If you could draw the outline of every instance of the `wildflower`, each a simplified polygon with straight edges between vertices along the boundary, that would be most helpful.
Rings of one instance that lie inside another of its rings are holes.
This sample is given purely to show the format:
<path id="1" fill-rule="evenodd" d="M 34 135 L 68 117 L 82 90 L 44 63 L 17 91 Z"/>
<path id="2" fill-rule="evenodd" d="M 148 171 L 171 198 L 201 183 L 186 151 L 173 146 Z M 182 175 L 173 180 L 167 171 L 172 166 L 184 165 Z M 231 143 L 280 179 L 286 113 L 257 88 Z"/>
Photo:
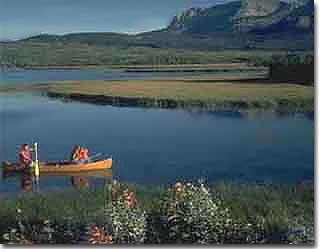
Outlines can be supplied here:
<path id="1" fill-rule="evenodd" d="M 180 199 L 182 197 L 183 193 L 184 193 L 185 187 L 182 183 L 178 182 L 175 184 L 175 189 L 176 199 Z"/>
<path id="2" fill-rule="evenodd" d="M 178 192 L 178 193 L 183 191 L 183 184 L 179 182 L 178 181 L 175 185 L 175 191 Z"/>
<path id="3" fill-rule="evenodd" d="M 95 226 L 92 227 L 92 232 L 90 237 L 88 240 L 89 243 L 92 244 L 113 244 L 112 236 L 107 235 L 104 229 L 104 227 L 99 227 L 95 225 Z"/>
<path id="4" fill-rule="evenodd" d="M 135 193 L 131 192 L 130 192 L 127 190 L 126 189 L 123 193 L 123 197 L 124 201 L 126 207 L 132 206 L 132 205 L 136 204 L 137 201 Z"/>

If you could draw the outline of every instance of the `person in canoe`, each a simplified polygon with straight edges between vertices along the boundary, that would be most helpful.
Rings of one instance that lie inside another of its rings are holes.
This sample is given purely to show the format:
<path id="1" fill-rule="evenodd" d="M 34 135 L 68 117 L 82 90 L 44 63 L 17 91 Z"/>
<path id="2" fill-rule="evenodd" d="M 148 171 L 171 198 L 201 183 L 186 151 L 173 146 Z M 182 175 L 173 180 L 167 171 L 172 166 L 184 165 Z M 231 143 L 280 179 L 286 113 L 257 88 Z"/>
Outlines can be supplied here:
<path id="1" fill-rule="evenodd" d="M 80 160 L 80 154 L 81 148 L 78 144 L 77 146 L 75 146 L 72 152 L 71 159 L 72 162 L 79 162 Z"/>
<path id="2" fill-rule="evenodd" d="M 25 145 L 22 145 L 19 155 L 21 166 L 24 168 L 29 168 L 32 163 L 32 157 L 30 149 L 28 144 L 23 144 Z"/>
<path id="3" fill-rule="evenodd" d="M 85 163 L 89 162 L 90 159 L 89 154 L 89 150 L 86 148 L 81 148 L 80 151 L 80 163 Z"/>

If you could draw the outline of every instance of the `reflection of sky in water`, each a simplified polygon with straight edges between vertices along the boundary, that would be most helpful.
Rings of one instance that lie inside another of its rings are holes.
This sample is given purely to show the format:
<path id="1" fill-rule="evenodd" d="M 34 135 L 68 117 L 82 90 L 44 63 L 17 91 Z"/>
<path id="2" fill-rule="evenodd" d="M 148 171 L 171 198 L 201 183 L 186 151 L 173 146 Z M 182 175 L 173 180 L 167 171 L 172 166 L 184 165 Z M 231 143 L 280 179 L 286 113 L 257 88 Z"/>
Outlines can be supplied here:
<path id="1" fill-rule="evenodd" d="M 150 79 L 154 79 L 172 77 L 194 76 L 205 75 L 213 74 L 215 76 L 220 74 L 225 75 L 225 72 L 220 73 L 216 72 L 209 73 L 201 72 L 163 72 L 141 73 L 143 72 L 135 73 L 128 73 L 123 70 L 108 69 L 104 69 L 69 69 L 65 70 L 61 69 L 54 69 L 46 70 L 48 69 L 28 70 L 8 70 L 1 72 L 0 84 L 27 84 L 44 83 L 48 83 L 57 81 L 70 80 L 115 80 Z M 235 74 L 240 76 L 240 73 Z M 242 74 L 247 75 L 247 72 Z"/>
<path id="2" fill-rule="evenodd" d="M 36 141 L 40 143 L 40 160 L 48 160 L 67 159 L 72 148 L 76 144 L 81 144 L 90 148 L 93 153 L 102 152 L 111 154 L 115 160 L 114 174 L 116 179 L 130 182 L 152 184 L 167 184 L 179 179 L 192 180 L 204 178 L 211 182 L 218 180 L 230 180 L 284 182 L 297 182 L 314 178 L 314 120 L 302 117 L 276 116 L 248 118 L 236 113 L 204 113 L 179 110 L 150 109 L 102 106 L 98 106 L 73 102 L 67 103 L 38 96 L 17 95 L 9 97 L 0 97 L 2 107 L 5 106 L 5 114 L 1 108 L 1 142 L 2 146 L 0 160 L 15 160 L 20 144 L 29 143 Z M 0 182 L 0 192 L 14 187 Z M 2 136 L 4 129 L 6 136 Z"/>

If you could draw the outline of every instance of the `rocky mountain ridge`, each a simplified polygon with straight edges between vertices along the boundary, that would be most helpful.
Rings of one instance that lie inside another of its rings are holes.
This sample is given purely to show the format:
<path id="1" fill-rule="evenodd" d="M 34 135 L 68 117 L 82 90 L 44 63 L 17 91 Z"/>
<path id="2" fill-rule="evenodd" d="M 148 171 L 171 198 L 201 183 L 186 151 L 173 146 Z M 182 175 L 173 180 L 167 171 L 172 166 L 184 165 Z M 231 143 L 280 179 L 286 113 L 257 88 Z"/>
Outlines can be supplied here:
<path id="1" fill-rule="evenodd" d="M 283 2 L 279 0 L 240 0 L 217 5 L 207 8 L 191 8 L 175 16 L 170 24 L 164 29 L 132 35 L 119 33 L 102 32 L 76 33 L 61 35 L 47 35 L 43 34 L 25 39 L 15 42 L 17 46 L 22 46 L 30 44 L 53 44 L 57 46 L 77 46 L 77 44 L 88 46 L 128 48 L 136 48 L 141 47 L 149 49 L 166 48 L 193 50 L 217 50 L 222 49 L 291 50 L 313 50 L 314 46 L 314 4 L 313 0 L 295 0 L 291 3 Z"/>
<path id="2" fill-rule="evenodd" d="M 242 1 L 232 2 L 227 4 L 214 6 L 209 8 L 192 8 L 181 13 L 175 16 L 170 24 L 167 28 L 167 30 L 178 33 L 211 33 L 219 31 L 225 31 L 246 32 L 266 30 L 277 24 L 289 23 L 289 20 L 294 19 L 295 26 L 290 24 L 289 28 L 304 30 L 312 28 L 314 20 L 313 16 L 314 10 L 314 4 L 312 0 L 300 0 L 289 3 L 278 0 L 240 0 Z M 307 9 L 308 13 L 303 13 L 296 17 L 296 14 L 292 19 L 291 14 L 301 9 Z M 218 15 L 218 10 L 225 15 Z M 222 27 L 225 29 L 218 28 L 218 26 Z M 224 23 L 224 25 L 219 24 Z"/>

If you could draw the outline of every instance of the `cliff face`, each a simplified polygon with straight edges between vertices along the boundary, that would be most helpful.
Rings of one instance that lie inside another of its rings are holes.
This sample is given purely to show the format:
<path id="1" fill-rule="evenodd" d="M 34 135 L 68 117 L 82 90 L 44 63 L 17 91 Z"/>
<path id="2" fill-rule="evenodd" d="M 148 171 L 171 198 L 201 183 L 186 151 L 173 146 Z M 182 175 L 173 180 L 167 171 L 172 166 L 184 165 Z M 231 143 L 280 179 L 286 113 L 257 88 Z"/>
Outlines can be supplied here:
<path id="1" fill-rule="evenodd" d="M 232 32 L 240 32 L 244 33 L 253 32 L 262 32 L 262 30 L 273 30 L 280 31 L 280 27 L 286 31 L 289 29 L 299 30 L 297 29 L 308 29 L 312 27 L 314 21 L 313 14 L 311 14 L 311 9 L 314 9 L 312 0 L 296 0 L 291 4 L 277 0 L 240 0 L 242 1 L 232 2 L 227 4 L 219 5 L 204 9 L 202 8 L 192 8 L 174 17 L 167 30 L 179 33 L 190 33 L 194 34 L 199 33 Z M 278 23 L 278 27 L 274 29 L 274 28 Z"/>
<path id="2" fill-rule="evenodd" d="M 259 0 L 243 0 L 241 8 L 233 20 L 234 22 L 234 30 L 241 32 L 250 32 L 256 30 L 260 30 L 268 28 L 268 27 L 277 23 L 287 16 L 288 16 L 291 10 L 290 5 L 289 5 L 278 0 L 269 0 L 263 1 Z"/>
<path id="3" fill-rule="evenodd" d="M 174 17 L 170 25 L 170 29 L 173 30 L 180 32 L 183 32 L 187 30 L 187 23 L 190 18 L 198 16 L 203 16 L 207 15 L 207 11 L 205 9 L 201 8 L 192 8 L 179 14 Z"/>
<path id="4" fill-rule="evenodd" d="M 203 34 L 215 32 L 226 32 L 232 30 L 232 19 L 236 14 L 239 10 L 241 3 L 238 1 L 236 1 L 221 5 L 217 5 L 210 8 L 193 8 L 189 10 L 183 12 L 174 17 L 171 23 L 166 30 L 172 31 L 176 33 L 196 33 Z"/>
<path id="5" fill-rule="evenodd" d="M 280 0 L 242 0 L 241 3 L 241 7 L 237 14 L 234 18 L 253 17 L 263 17 L 271 14 L 278 10 L 280 7 Z"/>
<path id="6" fill-rule="evenodd" d="M 314 4 L 313 0 L 303 0 L 302 5 L 297 8 L 293 9 L 285 19 L 284 21 L 286 25 L 289 25 L 290 27 L 294 27 L 300 30 L 304 30 L 304 31 L 308 30 L 314 32 Z"/>

